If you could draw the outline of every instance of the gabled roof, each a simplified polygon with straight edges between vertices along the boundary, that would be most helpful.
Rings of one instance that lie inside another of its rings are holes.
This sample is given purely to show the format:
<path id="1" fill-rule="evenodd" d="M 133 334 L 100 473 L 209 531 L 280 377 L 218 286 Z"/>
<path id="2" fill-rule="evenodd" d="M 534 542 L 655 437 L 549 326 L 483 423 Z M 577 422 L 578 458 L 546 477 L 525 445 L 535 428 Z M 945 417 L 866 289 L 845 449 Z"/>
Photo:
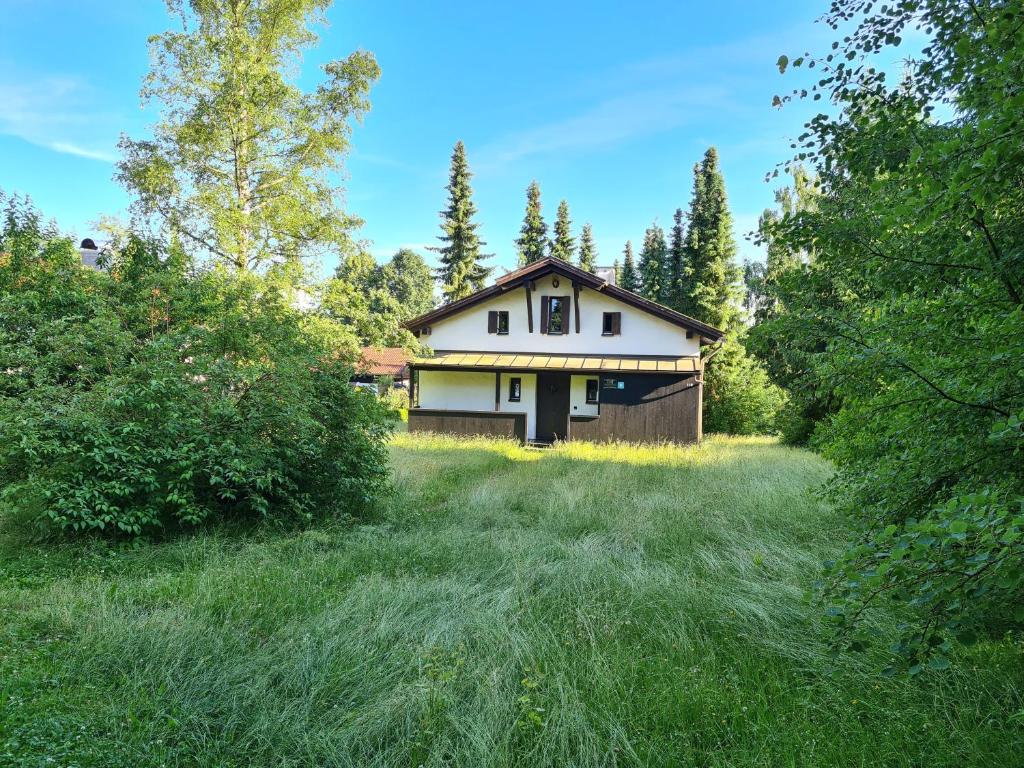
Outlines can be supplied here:
<path id="1" fill-rule="evenodd" d="M 382 348 L 362 347 L 357 369 L 368 374 L 378 376 L 386 375 L 395 376 L 401 375 L 411 356 L 401 347 L 388 347 Z"/>
<path id="2" fill-rule="evenodd" d="M 468 296 L 428 312 L 405 323 L 405 327 L 414 332 L 437 321 L 458 313 L 474 305 L 552 273 L 561 275 L 580 285 L 588 287 L 669 322 L 697 333 L 702 337 L 711 341 L 717 341 L 725 335 L 723 331 L 615 285 L 593 274 L 554 257 L 546 257 L 507 274 L 498 279 L 495 284 Z"/>

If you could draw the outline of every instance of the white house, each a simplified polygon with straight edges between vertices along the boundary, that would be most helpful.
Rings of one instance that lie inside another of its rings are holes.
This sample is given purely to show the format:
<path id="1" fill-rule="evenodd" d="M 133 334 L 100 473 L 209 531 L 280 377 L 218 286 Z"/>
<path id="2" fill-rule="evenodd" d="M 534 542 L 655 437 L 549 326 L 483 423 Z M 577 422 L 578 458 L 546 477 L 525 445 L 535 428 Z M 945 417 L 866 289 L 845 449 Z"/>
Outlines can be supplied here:
<path id="1" fill-rule="evenodd" d="M 521 440 L 543 442 L 568 439 L 696 442 L 701 439 L 702 385 L 701 345 L 720 341 L 724 332 L 614 285 L 609 279 L 579 269 L 561 260 L 548 257 L 502 277 L 492 286 L 414 319 L 406 325 L 433 353 L 410 362 L 411 389 L 410 430 L 518 436 Z"/>

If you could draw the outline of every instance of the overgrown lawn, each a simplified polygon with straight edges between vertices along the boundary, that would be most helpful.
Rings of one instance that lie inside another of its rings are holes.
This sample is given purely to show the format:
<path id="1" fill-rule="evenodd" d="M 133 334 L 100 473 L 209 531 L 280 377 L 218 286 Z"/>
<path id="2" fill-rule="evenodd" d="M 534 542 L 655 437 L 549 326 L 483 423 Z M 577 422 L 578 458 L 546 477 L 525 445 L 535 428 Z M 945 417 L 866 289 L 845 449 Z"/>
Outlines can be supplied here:
<path id="1" fill-rule="evenodd" d="M 820 609 L 803 600 L 821 565 L 848 537 L 843 524 L 814 494 L 830 470 L 817 456 L 760 439 L 711 438 L 700 448 L 568 445 L 541 452 L 502 442 L 400 434 L 392 447 L 397 493 L 378 519 L 356 526 L 321 527 L 299 533 L 205 533 L 167 543 L 120 550 L 99 543 L 35 544 L 9 529 L 0 543 L 0 765 L 537 766 L 1013 766 L 1024 750 L 1024 674 L 1021 649 L 1009 641 L 983 644 L 958 657 L 948 671 L 911 680 L 883 678 L 881 652 L 833 657 L 821 639 Z M 873 618 L 882 636 L 893 630 L 897 617 L 880 613 Z"/>

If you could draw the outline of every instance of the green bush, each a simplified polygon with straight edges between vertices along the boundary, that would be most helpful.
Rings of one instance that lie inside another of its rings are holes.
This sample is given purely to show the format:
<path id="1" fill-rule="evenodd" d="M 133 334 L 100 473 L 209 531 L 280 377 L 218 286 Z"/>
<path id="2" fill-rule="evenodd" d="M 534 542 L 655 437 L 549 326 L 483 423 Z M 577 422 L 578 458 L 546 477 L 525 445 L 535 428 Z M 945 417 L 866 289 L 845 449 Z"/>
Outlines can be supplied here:
<path id="1" fill-rule="evenodd" d="M 41 229 L 32 217 L 19 208 L 0 239 L 0 345 L 0 473 L 5 479 L 0 501 L 19 515 L 64 530 L 91 530 L 136 535 L 230 517 L 293 522 L 331 515 L 357 515 L 371 505 L 386 485 L 386 409 L 373 398 L 362 398 L 348 386 L 354 339 L 337 325 L 292 309 L 289 276 L 275 273 L 265 277 L 214 270 L 191 275 L 174 253 L 159 259 L 153 247 L 134 239 L 116 255 L 109 275 L 81 268 L 71 244 Z"/>
<path id="2" fill-rule="evenodd" d="M 381 400 L 389 410 L 400 413 L 408 410 L 409 404 L 409 394 L 407 390 L 390 387 L 381 392 Z"/>
<path id="3" fill-rule="evenodd" d="M 785 391 L 771 383 L 761 363 L 747 354 L 741 343 L 728 339 L 722 348 L 707 364 L 705 375 L 703 424 L 705 432 L 717 432 L 740 435 L 769 434 L 777 431 L 777 417 L 786 400 Z"/>

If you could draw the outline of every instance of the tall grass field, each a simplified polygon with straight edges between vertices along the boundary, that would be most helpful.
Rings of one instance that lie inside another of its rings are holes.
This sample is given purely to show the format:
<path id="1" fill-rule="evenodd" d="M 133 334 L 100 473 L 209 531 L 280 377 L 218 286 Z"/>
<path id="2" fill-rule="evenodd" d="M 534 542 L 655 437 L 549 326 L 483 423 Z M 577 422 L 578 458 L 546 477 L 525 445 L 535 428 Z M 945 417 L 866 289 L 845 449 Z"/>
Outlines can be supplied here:
<path id="1" fill-rule="evenodd" d="M 215 531 L 129 549 L 91 541 L 60 545 L 34 542 L 11 523 L 0 533 L 0 766 L 944 766 L 1019 766 L 1024 764 L 1024 653 L 1008 638 L 963 650 L 947 671 L 911 677 L 884 678 L 885 650 L 833 655 L 822 638 L 822 608 L 804 598 L 824 562 L 850 535 L 816 493 L 830 471 L 820 457 L 763 439 L 710 438 L 701 448 L 569 445 L 539 451 L 510 443 L 401 434 L 392 445 L 396 493 L 375 519 L 300 531 Z M 883 607 L 870 618 L 883 638 L 900 619 Z"/>

